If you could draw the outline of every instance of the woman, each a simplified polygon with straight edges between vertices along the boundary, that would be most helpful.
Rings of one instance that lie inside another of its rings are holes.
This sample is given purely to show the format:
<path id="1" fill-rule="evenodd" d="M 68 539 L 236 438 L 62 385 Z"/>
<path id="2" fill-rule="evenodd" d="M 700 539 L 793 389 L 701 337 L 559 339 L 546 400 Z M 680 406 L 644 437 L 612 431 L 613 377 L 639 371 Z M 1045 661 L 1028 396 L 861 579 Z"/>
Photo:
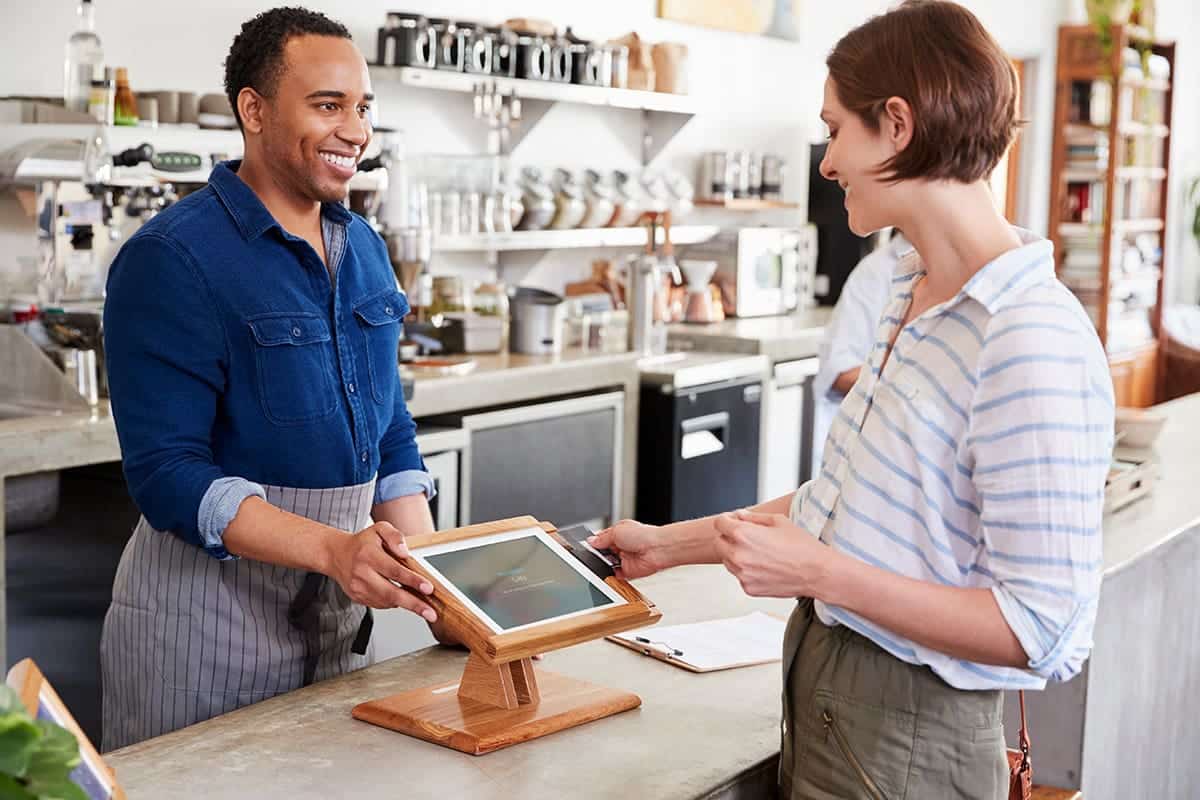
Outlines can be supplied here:
<path id="1" fill-rule="evenodd" d="M 781 788 L 783 797 L 1000 798 L 1007 792 L 1001 689 L 1034 689 L 1075 676 L 1089 653 L 1100 580 L 1102 491 L 1112 444 L 1112 388 L 1104 353 L 1085 312 L 1055 276 L 1051 244 L 1012 227 L 996 212 L 985 180 L 1009 144 L 1016 126 L 1016 84 L 1009 60 L 972 14 L 951 2 L 916 1 L 871 20 L 843 37 L 829 57 L 823 111 L 831 140 L 820 173 L 844 186 L 851 228 L 862 235 L 890 225 L 903 229 L 916 250 L 899 262 L 871 358 L 837 413 L 818 476 L 795 493 L 731 514 L 655 528 L 627 520 L 598 535 L 592 543 L 619 551 L 625 577 L 636 578 L 683 563 L 723 563 L 750 595 L 800 598 L 785 636 Z"/>

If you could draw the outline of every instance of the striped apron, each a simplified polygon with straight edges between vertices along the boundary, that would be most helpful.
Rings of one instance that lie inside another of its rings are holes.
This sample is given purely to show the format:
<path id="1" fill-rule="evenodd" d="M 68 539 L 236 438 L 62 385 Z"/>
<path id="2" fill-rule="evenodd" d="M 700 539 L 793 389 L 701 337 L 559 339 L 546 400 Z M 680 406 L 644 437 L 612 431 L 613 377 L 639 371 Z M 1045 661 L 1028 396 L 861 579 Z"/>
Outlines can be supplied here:
<path id="1" fill-rule="evenodd" d="M 335 581 L 318 574 L 247 559 L 220 561 L 174 535 L 156 530 L 142 517 L 125 549 L 115 578 L 112 603 L 105 620 L 101 644 L 103 692 L 103 747 L 106 751 L 124 747 L 321 680 L 370 665 L 373 655 L 367 644 L 371 620 L 365 607 L 352 603 Z M 282 509 L 351 533 L 369 526 L 374 494 L 374 480 L 361 485 L 326 489 L 300 489 L 264 486 L 267 501 Z"/>

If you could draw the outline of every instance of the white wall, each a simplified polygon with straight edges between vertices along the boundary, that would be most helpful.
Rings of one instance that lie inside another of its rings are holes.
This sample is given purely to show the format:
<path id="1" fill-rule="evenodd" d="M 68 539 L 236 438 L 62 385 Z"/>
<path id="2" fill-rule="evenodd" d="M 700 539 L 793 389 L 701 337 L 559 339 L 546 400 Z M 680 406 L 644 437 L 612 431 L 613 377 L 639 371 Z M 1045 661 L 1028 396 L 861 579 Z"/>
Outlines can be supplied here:
<path id="1" fill-rule="evenodd" d="M 636 29 L 646 38 L 686 41 L 691 51 L 690 87 L 703 108 L 654 164 L 693 173 L 695 157 L 703 150 L 726 147 L 781 151 L 790 164 L 788 196 L 803 203 L 806 192 L 807 142 L 823 134 L 818 119 L 826 53 L 845 31 L 891 4 L 885 0 L 810 1 L 803 6 L 800 43 L 707 30 L 656 19 L 655 0 L 608 0 L 602 3 L 554 0 L 360 0 L 340 3 L 310 0 L 309 5 L 343 21 L 370 58 L 375 46 L 375 30 L 387 10 L 399 7 L 452 18 L 499 20 L 511 16 L 542 16 L 590 38 L 605 38 Z M 211 0 L 201 6 L 181 0 L 97 0 L 98 31 L 110 63 L 128 66 L 135 90 L 165 88 L 220 91 L 223 57 L 242 20 L 275 4 L 269 0 Z M 1045 231 L 1056 29 L 1061 17 L 1059 3 L 1034 0 L 966 0 L 1011 55 L 1032 61 L 1031 125 L 1025 130 L 1020 221 L 1037 231 Z M 551 110 L 514 153 L 516 163 L 636 168 L 640 155 L 638 114 L 562 105 Z M 0 0 L 0 30 L 5 30 L 5 47 L 0 50 L 0 94 L 54 94 L 60 91 L 61 45 L 74 25 L 74 0 L 46 0 L 33 4 Z M 481 152 L 484 132 L 470 117 L 466 97 L 447 98 L 415 89 L 381 98 L 381 122 L 405 129 L 410 152 Z M 1180 188 L 1185 171 L 1197 172 L 1200 82 L 1199 55 L 1187 49 L 1200 47 L 1200 14 L 1193 0 L 1159 0 L 1161 26 L 1182 40 L 1176 107 L 1179 134 L 1173 138 L 1173 163 Z M 585 273 L 594 252 L 506 255 L 502 279 L 556 287 Z M 708 210 L 697 212 L 692 222 L 791 222 L 795 215 L 729 217 Z M 0 250 L 0 271 L 14 269 L 12 254 Z M 457 257 L 456 268 L 484 267 Z M 1182 250 L 1182 233 L 1172 247 Z"/>

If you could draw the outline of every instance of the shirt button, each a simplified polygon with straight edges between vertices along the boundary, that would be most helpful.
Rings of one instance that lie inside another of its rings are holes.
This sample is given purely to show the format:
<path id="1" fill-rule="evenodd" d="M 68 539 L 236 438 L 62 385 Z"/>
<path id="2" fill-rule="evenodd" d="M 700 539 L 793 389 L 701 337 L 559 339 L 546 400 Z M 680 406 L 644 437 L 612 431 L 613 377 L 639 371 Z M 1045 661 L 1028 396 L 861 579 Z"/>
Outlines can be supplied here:
<path id="1" fill-rule="evenodd" d="M 386 306 L 385 309 L 385 313 L 390 316 L 394 314 L 393 308 L 390 306 Z"/>
<path id="2" fill-rule="evenodd" d="M 355 384 L 353 383 L 349 383 L 348 386 L 348 390 L 352 395 L 355 391 Z"/>
<path id="3" fill-rule="evenodd" d="M 299 337 L 303 331 L 297 326 L 292 328 L 291 332 L 294 337 Z"/>
<path id="4" fill-rule="evenodd" d="M 368 460 L 368 455 L 367 451 L 363 451 L 361 455 L 361 461 L 365 464 Z"/>

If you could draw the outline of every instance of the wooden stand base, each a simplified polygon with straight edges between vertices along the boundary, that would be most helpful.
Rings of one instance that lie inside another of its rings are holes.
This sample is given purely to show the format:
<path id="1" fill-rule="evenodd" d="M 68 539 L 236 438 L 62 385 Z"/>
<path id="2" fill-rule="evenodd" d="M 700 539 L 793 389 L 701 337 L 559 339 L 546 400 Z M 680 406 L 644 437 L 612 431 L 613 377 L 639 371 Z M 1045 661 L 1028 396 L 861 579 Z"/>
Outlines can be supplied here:
<path id="1" fill-rule="evenodd" d="M 479 755 L 638 707 L 642 701 L 634 694 L 606 688 L 545 671 L 535 676 L 531 659 L 524 659 L 501 665 L 488 665 L 472 653 L 459 682 L 413 690 L 360 704 L 351 711 L 355 718 L 470 754 Z"/>

